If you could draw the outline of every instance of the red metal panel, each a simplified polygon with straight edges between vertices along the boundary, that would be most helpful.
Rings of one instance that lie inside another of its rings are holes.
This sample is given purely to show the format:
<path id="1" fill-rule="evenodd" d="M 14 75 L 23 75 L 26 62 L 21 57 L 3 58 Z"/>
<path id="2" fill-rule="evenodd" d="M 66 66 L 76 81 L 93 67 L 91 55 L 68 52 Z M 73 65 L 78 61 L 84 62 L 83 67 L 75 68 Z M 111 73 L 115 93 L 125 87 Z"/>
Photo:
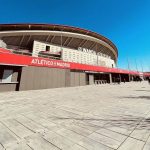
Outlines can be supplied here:
<path id="1" fill-rule="evenodd" d="M 130 71 L 116 68 L 110 68 L 98 66 L 87 65 L 83 64 L 67 62 L 65 62 L 61 60 L 55 60 L 46 58 L 36 57 L 22 55 L 10 53 L 6 50 L 1 48 L 0 51 L 0 64 L 6 64 L 19 65 L 36 66 L 55 68 L 73 69 L 80 70 L 89 71 L 102 72 L 113 73 L 128 74 L 139 75 L 139 72 L 134 71 Z M 144 75 L 149 75 L 150 77 L 150 74 L 146 74 Z"/>

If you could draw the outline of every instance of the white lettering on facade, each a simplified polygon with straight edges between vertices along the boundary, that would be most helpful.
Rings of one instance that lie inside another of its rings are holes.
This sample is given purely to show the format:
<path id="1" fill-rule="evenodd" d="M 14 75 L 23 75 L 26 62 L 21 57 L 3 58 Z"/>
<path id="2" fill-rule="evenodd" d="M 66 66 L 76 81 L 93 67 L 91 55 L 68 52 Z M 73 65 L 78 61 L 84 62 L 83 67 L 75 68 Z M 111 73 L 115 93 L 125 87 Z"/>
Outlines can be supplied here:
<path id="1" fill-rule="evenodd" d="M 93 50 L 85 48 L 79 47 L 78 46 L 78 51 L 82 51 L 82 52 L 94 54 L 99 56 L 106 57 L 110 58 L 111 57 L 107 55 L 100 52 L 96 52 Z"/>
<path id="2" fill-rule="evenodd" d="M 93 50 L 88 49 L 86 48 L 78 47 L 78 50 L 83 52 L 95 54 L 97 53 Z"/>
<path id="3" fill-rule="evenodd" d="M 42 59 L 42 60 L 35 58 L 37 59 L 32 59 L 31 62 L 31 64 L 36 64 L 34 65 L 38 64 L 36 65 L 47 66 L 60 67 L 70 68 L 70 64 L 69 63 L 61 62 L 51 61 Z"/>

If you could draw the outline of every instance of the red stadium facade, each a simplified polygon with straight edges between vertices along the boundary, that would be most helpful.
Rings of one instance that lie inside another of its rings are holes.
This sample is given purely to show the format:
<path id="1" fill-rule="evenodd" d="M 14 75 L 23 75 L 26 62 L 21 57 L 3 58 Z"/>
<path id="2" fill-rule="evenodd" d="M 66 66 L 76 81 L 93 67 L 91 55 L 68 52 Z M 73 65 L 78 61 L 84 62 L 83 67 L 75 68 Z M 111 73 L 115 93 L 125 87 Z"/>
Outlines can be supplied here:
<path id="1" fill-rule="evenodd" d="M 116 68 L 118 53 L 116 46 L 108 39 L 96 33 L 90 31 L 72 27 L 58 25 L 24 24 L 12 24 L 10 25 L 0 25 L 0 37 L 1 41 L 0 56 L 0 91 L 30 90 L 39 89 L 54 88 L 59 87 L 80 86 L 92 84 L 97 84 L 117 82 L 128 82 L 132 80 L 140 80 L 141 73 L 133 71 L 125 70 Z M 149 78 L 150 74 L 149 73 L 145 73 L 141 75 Z"/>

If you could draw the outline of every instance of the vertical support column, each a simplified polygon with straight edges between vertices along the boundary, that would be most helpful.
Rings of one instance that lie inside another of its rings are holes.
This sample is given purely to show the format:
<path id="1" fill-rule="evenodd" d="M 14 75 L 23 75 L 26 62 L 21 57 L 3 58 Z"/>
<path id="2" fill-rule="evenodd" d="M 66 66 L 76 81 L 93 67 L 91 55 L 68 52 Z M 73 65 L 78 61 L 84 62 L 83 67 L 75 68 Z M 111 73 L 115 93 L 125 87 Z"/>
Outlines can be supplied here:
<path id="1" fill-rule="evenodd" d="M 122 80 L 121 75 L 119 73 L 119 78 L 121 84 Z"/>
<path id="2" fill-rule="evenodd" d="M 110 85 L 112 82 L 112 74 L 110 72 L 109 77 Z"/>
<path id="3" fill-rule="evenodd" d="M 130 74 L 128 74 L 128 82 L 132 81 Z"/>
<path id="4" fill-rule="evenodd" d="M 90 74 L 89 75 L 89 85 L 95 84 L 94 83 L 94 75 Z"/>

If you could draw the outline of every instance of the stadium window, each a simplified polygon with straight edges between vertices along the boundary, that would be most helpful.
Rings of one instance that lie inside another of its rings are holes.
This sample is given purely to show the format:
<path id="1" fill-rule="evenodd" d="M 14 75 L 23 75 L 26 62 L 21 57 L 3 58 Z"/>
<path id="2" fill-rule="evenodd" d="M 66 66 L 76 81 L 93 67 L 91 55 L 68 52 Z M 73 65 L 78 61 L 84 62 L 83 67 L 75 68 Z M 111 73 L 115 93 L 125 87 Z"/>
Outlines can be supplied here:
<path id="1" fill-rule="evenodd" d="M 10 83 L 12 78 L 13 70 L 4 70 L 2 79 L 2 83 Z"/>
<path id="2" fill-rule="evenodd" d="M 46 44 L 46 51 L 50 51 L 50 46 L 47 46 Z"/>

